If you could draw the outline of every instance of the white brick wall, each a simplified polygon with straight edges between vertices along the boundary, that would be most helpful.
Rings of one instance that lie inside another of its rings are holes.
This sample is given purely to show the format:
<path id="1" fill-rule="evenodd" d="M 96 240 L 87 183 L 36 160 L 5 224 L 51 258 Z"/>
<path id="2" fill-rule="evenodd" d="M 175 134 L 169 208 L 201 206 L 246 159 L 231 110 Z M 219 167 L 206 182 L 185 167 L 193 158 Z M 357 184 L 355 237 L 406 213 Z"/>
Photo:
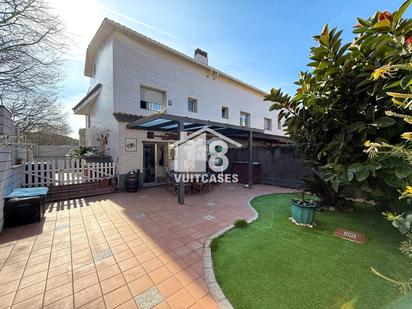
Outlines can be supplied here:
<path id="1" fill-rule="evenodd" d="M 114 160 L 119 162 L 119 173 L 123 174 L 133 169 L 142 169 L 143 142 L 146 138 L 146 131 L 132 130 L 126 129 L 125 124 L 116 122 L 111 113 L 117 112 L 141 115 L 149 115 L 153 112 L 140 108 L 140 87 L 145 86 L 164 91 L 166 95 L 166 103 L 172 100 L 172 105 L 167 107 L 167 113 L 177 115 L 239 125 L 240 112 L 250 113 L 252 128 L 264 129 L 264 118 L 272 119 L 273 130 L 265 132 L 269 134 L 284 135 L 284 131 L 277 129 L 277 113 L 268 111 L 271 103 L 263 101 L 263 94 L 222 76 L 206 76 L 211 73 L 204 68 L 196 66 L 181 58 L 168 52 L 150 45 L 145 41 L 137 41 L 120 33 L 115 33 L 101 48 L 96 60 L 96 72 L 95 77 L 91 79 L 91 88 L 98 83 L 104 84 L 102 90 L 90 114 L 90 125 L 110 129 L 109 145 L 110 153 Z M 137 152 L 125 152 L 125 140 L 127 138 L 137 138 Z M 187 104 L 188 97 L 196 99 L 198 103 L 198 113 L 188 112 Z M 222 105 L 229 108 L 229 119 L 222 119 L 221 114 Z"/>
<path id="2" fill-rule="evenodd" d="M 10 147 L 7 147 L 0 149 L 0 233 L 3 229 L 4 221 L 4 196 L 8 195 L 13 189 L 21 186 L 22 182 L 23 169 L 23 165 L 13 166 Z M 15 134 L 15 128 L 12 122 L 10 113 L 4 106 L 0 106 L 0 134 L 4 134 L 11 135 Z"/>
<path id="3" fill-rule="evenodd" d="M 96 59 L 96 70 L 94 78 L 90 78 L 90 88 L 92 88 L 99 83 L 101 83 L 103 87 L 97 99 L 90 112 L 90 126 L 96 128 L 105 129 L 109 129 L 109 139 L 108 143 L 109 153 L 115 162 L 118 157 L 118 124 L 112 114 L 114 110 L 113 105 L 114 100 L 113 95 L 113 72 L 114 68 L 113 59 L 113 40 L 111 39 L 106 41 L 104 45 L 100 49 Z M 97 146 L 96 137 L 94 134 L 86 142 L 87 146 Z"/>
<path id="4" fill-rule="evenodd" d="M 206 76 L 211 73 L 204 68 L 195 66 L 177 56 L 172 55 L 161 49 L 152 47 L 143 42 L 137 42 L 122 34 L 116 32 L 113 41 L 114 58 L 113 62 L 114 68 L 113 91 L 114 111 L 119 112 L 143 115 L 148 115 L 153 113 L 140 108 L 140 85 L 146 86 L 161 90 L 166 92 L 167 100 L 172 100 L 172 106 L 168 106 L 167 113 L 213 121 L 239 125 L 240 112 L 246 112 L 251 114 L 251 126 L 260 129 L 264 129 L 264 118 L 272 118 L 273 130 L 267 133 L 271 134 L 284 135 L 283 131 L 277 129 L 277 113 L 268 111 L 271 103 L 262 100 L 264 95 L 221 76 L 214 79 Z M 198 113 L 188 112 L 187 106 L 188 96 L 198 100 Z M 229 119 L 222 119 L 221 114 L 222 105 L 229 107 Z"/>
<path id="5" fill-rule="evenodd" d="M 121 155 L 119 156 L 118 167 L 120 174 L 124 174 L 132 170 L 140 169 L 141 173 L 143 169 L 143 142 L 159 142 L 163 143 L 174 142 L 173 140 L 168 141 L 156 137 L 153 139 L 147 139 L 147 131 L 130 129 L 126 129 L 126 123 L 119 123 L 119 147 Z M 136 139 L 137 145 L 137 152 L 125 152 L 125 138 L 132 138 Z M 155 135 L 160 135 L 162 132 L 155 132 Z M 165 153 L 166 158 L 168 158 L 168 154 Z"/>

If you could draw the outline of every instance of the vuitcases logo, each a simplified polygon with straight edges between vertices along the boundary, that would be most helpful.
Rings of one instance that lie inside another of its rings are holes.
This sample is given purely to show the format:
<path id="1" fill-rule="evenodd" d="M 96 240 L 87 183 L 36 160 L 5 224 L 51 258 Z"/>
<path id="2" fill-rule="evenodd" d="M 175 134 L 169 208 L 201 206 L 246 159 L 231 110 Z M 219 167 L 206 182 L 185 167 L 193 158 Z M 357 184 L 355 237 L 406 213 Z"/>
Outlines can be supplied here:
<path id="1" fill-rule="evenodd" d="M 210 181 L 223 183 L 224 182 L 238 182 L 238 174 L 225 174 L 224 171 L 229 167 L 229 160 L 226 155 L 229 149 L 228 144 L 241 148 L 241 144 L 229 138 L 210 128 L 203 128 L 187 136 L 183 131 L 180 140 L 173 143 L 171 147 L 174 152 L 174 158 L 173 162 L 175 173 L 175 181 L 179 182 L 183 179 L 183 182 L 201 181 L 203 182 Z M 207 133 L 213 136 L 208 142 L 207 138 Z"/>

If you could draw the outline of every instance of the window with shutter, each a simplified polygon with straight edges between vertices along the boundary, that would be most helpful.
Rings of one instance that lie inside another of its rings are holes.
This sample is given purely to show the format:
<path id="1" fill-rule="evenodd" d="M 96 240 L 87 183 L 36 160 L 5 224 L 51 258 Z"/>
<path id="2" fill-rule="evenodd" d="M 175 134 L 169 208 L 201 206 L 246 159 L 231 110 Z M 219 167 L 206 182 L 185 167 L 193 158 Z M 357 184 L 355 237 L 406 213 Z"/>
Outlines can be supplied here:
<path id="1" fill-rule="evenodd" d="M 165 93 L 161 91 L 150 88 L 144 87 L 142 86 L 140 89 L 140 108 L 149 110 L 154 111 L 162 111 L 164 108 Z"/>

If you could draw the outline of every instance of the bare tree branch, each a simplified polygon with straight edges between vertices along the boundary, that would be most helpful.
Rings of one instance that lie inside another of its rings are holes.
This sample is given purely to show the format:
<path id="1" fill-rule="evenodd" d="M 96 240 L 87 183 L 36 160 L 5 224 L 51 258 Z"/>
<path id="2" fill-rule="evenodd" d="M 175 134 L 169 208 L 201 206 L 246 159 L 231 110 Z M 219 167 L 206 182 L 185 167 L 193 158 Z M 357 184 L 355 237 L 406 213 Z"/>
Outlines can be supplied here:
<path id="1" fill-rule="evenodd" d="M 0 0 L 0 104 L 6 105 L 12 112 L 16 122 L 23 132 L 43 131 L 54 132 L 58 134 L 67 134 L 71 131 L 67 121 L 67 116 L 61 112 L 61 107 L 57 101 L 57 94 L 62 76 L 62 54 L 66 49 L 66 38 L 64 34 L 64 28 L 59 18 L 51 13 L 47 0 Z"/>

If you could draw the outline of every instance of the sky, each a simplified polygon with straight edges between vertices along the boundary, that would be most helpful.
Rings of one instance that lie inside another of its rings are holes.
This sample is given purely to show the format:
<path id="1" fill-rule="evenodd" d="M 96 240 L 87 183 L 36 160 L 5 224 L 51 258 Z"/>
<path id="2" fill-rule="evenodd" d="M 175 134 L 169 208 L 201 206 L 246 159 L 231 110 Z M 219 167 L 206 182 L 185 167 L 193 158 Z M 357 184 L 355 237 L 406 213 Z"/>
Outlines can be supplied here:
<path id="1" fill-rule="evenodd" d="M 84 117 L 73 115 L 71 108 L 87 93 L 89 86 L 89 79 L 83 75 L 86 48 L 104 18 L 107 17 L 171 47 L 189 56 L 193 56 L 194 50 L 200 48 L 208 52 L 209 65 L 266 91 L 272 88 L 282 88 L 285 92 L 293 94 L 295 88 L 293 83 L 300 71 L 307 70 L 306 64 L 309 63 L 310 47 L 315 45 L 313 35 L 319 34 L 326 23 L 343 31 L 342 39 L 346 42 L 352 41 L 353 37 L 352 30 L 358 16 L 365 18 L 372 15 L 377 11 L 387 10 L 393 13 L 405 0 L 305 0 L 274 0 L 270 1 L 258 0 L 151 0 L 49 0 L 64 23 L 70 39 L 70 49 L 64 57 L 64 78 L 60 92 L 60 102 L 69 115 L 69 121 L 73 131 L 71 136 L 77 138 L 79 128 L 84 127 Z M 412 7 L 406 16 L 411 17 Z"/>

